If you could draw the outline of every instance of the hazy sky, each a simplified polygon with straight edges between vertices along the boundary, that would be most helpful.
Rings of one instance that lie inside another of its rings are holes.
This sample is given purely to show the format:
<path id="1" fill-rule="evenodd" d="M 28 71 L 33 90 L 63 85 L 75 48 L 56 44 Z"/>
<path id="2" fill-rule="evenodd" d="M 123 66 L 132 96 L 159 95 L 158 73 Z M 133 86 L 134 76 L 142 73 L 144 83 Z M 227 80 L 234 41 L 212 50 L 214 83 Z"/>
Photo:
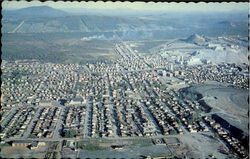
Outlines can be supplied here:
<path id="1" fill-rule="evenodd" d="M 133 3 L 129 2 L 76 2 L 65 2 L 61 1 L 57 2 L 49 1 L 44 2 L 36 1 L 27 2 L 27 1 L 5 1 L 1 4 L 3 9 L 7 9 L 22 8 L 32 6 L 37 6 L 46 5 L 51 7 L 60 9 L 61 8 L 71 8 L 102 9 L 120 9 L 118 8 L 125 9 L 147 10 L 152 10 L 179 11 L 216 11 L 214 10 L 221 11 L 229 11 L 248 10 L 249 8 L 249 3 L 234 3 L 236 2 L 228 3 L 195 3 L 164 3 L 160 2 L 158 3 L 150 2 L 152 3 L 136 2 Z"/>

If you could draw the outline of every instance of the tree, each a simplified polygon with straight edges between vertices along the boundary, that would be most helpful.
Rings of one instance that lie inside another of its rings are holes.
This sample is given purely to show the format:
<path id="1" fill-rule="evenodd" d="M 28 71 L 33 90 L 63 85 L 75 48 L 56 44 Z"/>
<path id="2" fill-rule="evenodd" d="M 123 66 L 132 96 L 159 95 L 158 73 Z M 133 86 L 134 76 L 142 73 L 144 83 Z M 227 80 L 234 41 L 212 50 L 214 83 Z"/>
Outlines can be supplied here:
<path id="1" fill-rule="evenodd" d="M 68 138 L 73 138 L 76 134 L 77 133 L 73 130 L 68 130 L 67 132 L 66 130 L 65 137 Z"/>

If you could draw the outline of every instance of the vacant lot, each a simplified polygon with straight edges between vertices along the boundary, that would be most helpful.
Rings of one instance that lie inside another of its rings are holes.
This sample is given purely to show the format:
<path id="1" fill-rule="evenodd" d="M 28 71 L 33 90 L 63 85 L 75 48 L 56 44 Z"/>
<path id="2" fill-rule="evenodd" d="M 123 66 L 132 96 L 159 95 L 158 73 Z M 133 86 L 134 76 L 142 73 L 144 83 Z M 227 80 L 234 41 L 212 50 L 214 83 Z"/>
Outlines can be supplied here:
<path id="1" fill-rule="evenodd" d="M 3 146 L 5 147 L 1 147 L 1 151 L 0 156 L 2 158 L 42 158 L 46 157 L 44 156 L 46 152 L 46 147 L 43 147 L 36 150 L 31 150 L 26 147 L 19 147 Z"/>
<path id="2" fill-rule="evenodd" d="M 211 133 L 187 133 L 189 134 L 181 135 L 179 138 L 182 143 L 183 143 L 184 147 L 183 149 L 181 144 L 181 146 L 179 149 L 185 153 L 190 158 L 210 158 L 211 155 L 213 155 L 217 158 L 228 158 L 228 156 L 221 153 L 219 152 L 222 151 L 226 151 L 226 148 L 217 140 L 212 137 L 214 135 Z M 178 151 L 178 149 L 174 150 L 177 151 Z"/>

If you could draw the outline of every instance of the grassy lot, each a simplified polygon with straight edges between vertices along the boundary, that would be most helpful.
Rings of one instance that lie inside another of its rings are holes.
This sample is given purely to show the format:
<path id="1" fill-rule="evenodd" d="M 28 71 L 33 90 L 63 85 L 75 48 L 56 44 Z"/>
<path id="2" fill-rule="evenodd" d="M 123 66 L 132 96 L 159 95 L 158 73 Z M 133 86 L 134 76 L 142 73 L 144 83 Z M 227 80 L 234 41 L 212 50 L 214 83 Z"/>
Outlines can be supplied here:
<path id="1" fill-rule="evenodd" d="M 78 148 L 90 151 L 104 150 L 109 149 L 111 145 L 119 145 L 119 144 L 123 145 L 123 144 L 128 146 L 129 147 L 138 146 L 142 147 L 151 146 L 152 144 L 152 143 L 151 139 L 135 139 L 119 140 L 115 140 L 97 139 L 93 139 L 95 140 L 87 141 L 83 141 L 77 142 L 77 148 Z"/>
<path id="2" fill-rule="evenodd" d="M 134 146 L 139 145 L 143 147 L 146 146 L 151 146 L 153 144 L 151 140 L 152 139 L 132 139 L 134 140 L 130 140 L 132 141 L 132 145 L 130 146 Z"/>
<path id="3" fill-rule="evenodd" d="M 1 152 L 3 148 L 11 146 L 7 143 L 1 143 L 0 146 L 0 152 Z"/>
<path id="4" fill-rule="evenodd" d="M 51 158 L 52 159 L 57 158 L 58 153 L 56 152 L 54 152 L 48 151 L 45 156 L 45 158 Z"/>
<path id="5" fill-rule="evenodd" d="M 77 148 L 78 148 L 90 151 L 91 151 L 106 150 L 107 148 L 106 146 L 102 146 L 101 147 L 100 142 L 96 141 L 96 142 L 91 141 L 89 142 L 84 141 L 83 143 L 82 141 L 77 143 Z"/>

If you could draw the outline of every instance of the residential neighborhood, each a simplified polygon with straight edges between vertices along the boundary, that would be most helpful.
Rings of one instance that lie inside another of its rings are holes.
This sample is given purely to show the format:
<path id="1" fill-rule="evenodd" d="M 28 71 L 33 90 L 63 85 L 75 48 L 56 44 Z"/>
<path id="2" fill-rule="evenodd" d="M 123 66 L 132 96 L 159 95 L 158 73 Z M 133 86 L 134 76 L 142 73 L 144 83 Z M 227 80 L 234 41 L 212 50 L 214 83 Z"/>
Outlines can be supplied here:
<path id="1" fill-rule="evenodd" d="M 218 135 L 221 142 L 234 151 L 238 155 L 243 157 L 247 156 L 247 152 L 240 140 L 232 136 L 229 131 L 220 126 L 220 124 L 211 119 L 211 117 L 206 115 L 210 108 L 200 102 L 183 97 L 179 90 L 189 85 L 211 81 L 219 82 L 234 87 L 248 90 L 249 77 L 245 74 L 240 72 L 238 66 L 226 64 L 222 65 L 214 65 L 208 64 L 184 67 L 185 60 L 182 56 L 175 66 L 159 56 L 143 57 L 136 53 L 125 43 L 116 43 L 115 50 L 122 57 L 113 63 L 103 63 L 89 64 L 85 66 L 74 64 L 64 64 L 42 63 L 38 61 L 19 60 L 12 63 L 3 61 L 2 70 L 2 105 L 1 134 L 2 142 L 13 140 L 14 142 L 13 146 L 19 146 L 15 142 L 16 139 L 31 139 L 40 142 L 40 139 L 48 139 L 45 141 L 59 141 L 63 139 L 77 138 L 78 140 L 88 138 L 117 138 L 167 136 L 172 135 L 180 135 L 188 133 L 194 133 L 211 132 Z M 32 148 L 37 147 L 37 143 L 32 143 Z"/>

